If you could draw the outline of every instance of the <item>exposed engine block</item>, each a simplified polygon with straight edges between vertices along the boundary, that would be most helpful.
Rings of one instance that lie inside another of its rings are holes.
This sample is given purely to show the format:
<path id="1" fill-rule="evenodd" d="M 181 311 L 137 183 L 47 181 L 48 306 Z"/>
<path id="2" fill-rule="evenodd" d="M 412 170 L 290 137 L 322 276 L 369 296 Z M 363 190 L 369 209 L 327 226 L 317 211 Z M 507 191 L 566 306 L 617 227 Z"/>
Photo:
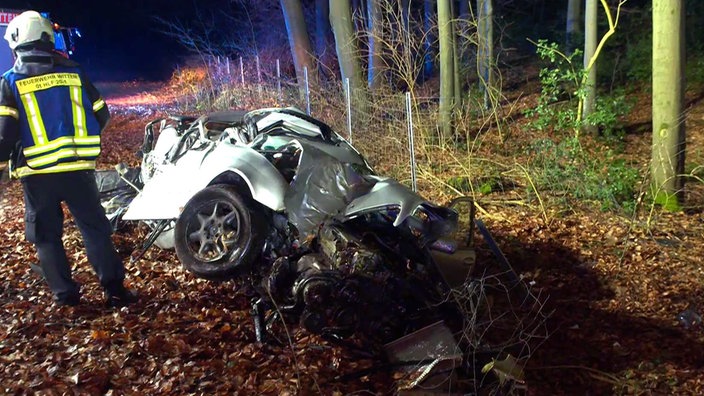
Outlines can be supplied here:
<path id="1" fill-rule="evenodd" d="M 387 342 L 404 334 L 405 328 L 412 320 L 413 313 L 418 311 L 423 300 L 416 297 L 426 294 L 414 285 L 424 284 L 410 276 L 405 263 L 390 259 L 379 249 L 370 250 L 374 244 L 369 241 L 362 242 L 358 237 L 336 225 L 326 225 L 320 232 L 313 252 L 304 255 L 294 262 L 285 256 L 275 260 L 265 286 L 280 306 L 299 315 L 301 325 L 311 332 L 346 337 L 356 334 L 377 342 Z"/>

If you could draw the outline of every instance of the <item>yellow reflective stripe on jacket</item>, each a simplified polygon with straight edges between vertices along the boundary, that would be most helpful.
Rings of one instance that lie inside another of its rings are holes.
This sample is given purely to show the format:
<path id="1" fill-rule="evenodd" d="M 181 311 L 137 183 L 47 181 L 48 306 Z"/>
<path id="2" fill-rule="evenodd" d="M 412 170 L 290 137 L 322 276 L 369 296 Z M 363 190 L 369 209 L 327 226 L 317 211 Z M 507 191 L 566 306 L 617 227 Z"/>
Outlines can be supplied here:
<path id="1" fill-rule="evenodd" d="M 100 153 L 100 147 L 88 147 L 84 148 L 76 147 L 69 147 L 32 159 L 27 159 L 26 161 L 28 166 L 32 168 L 39 168 L 57 162 L 61 159 L 66 158 L 97 157 Z"/>
<path id="2" fill-rule="evenodd" d="M 28 117 L 29 128 L 34 145 L 22 150 L 27 158 L 27 165 L 34 168 L 50 165 L 62 159 L 73 157 L 96 157 L 100 151 L 100 136 L 88 136 L 86 113 L 83 103 L 82 83 L 78 73 L 51 73 L 16 81 L 17 88 Z M 72 120 L 74 131 L 73 136 L 64 136 L 50 141 L 44 123 L 34 92 L 60 86 L 68 87 L 72 110 Z M 79 147 L 90 145 L 98 147 Z"/>
<path id="3" fill-rule="evenodd" d="M 103 108 L 104 107 L 106 103 L 105 102 L 101 97 L 100 99 L 93 103 L 93 111 L 96 112 Z"/>
<path id="4" fill-rule="evenodd" d="M 22 95 L 21 96 L 21 100 L 26 111 L 33 140 L 36 145 L 42 145 L 47 142 L 44 124 L 37 103 L 35 93 L 27 93 Z"/>
<path id="5" fill-rule="evenodd" d="M 70 89 L 71 95 L 71 99 L 73 106 L 73 121 L 75 129 L 75 136 L 82 137 L 87 135 L 86 126 L 86 118 L 85 111 L 83 107 L 82 96 L 82 89 L 78 86 L 71 86 Z"/>
<path id="6" fill-rule="evenodd" d="M 20 167 L 14 170 L 12 177 L 17 178 L 38 174 L 44 174 L 65 172 L 83 170 L 95 170 L 96 162 L 92 160 L 90 161 L 79 161 L 63 163 L 49 168 L 37 170 L 36 169 L 32 169 L 26 166 Z"/>
<path id="7" fill-rule="evenodd" d="M 47 89 L 58 86 L 82 86 L 81 80 L 79 74 L 75 73 L 52 73 L 23 79 L 16 82 L 17 88 L 20 95 Z"/>
<path id="8" fill-rule="evenodd" d="M 58 149 L 62 146 L 69 145 L 95 145 L 100 144 L 100 136 L 95 135 L 93 136 L 77 137 L 69 136 L 58 138 L 47 144 L 39 146 L 34 146 L 26 148 L 23 151 L 24 155 L 28 157 Z"/>
<path id="9" fill-rule="evenodd" d="M 0 116 L 9 116 L 18 119 L 18 113 L 17 109 L 7 106 L 0 106 Z"/>

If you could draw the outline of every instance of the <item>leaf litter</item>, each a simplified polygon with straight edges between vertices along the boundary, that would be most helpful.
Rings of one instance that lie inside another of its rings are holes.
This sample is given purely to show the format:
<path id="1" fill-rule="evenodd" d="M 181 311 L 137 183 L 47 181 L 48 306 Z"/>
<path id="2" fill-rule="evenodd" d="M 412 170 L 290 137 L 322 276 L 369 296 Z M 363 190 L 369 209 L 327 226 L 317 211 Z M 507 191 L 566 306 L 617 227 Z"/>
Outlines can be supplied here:
<path id="1" fill-rule="evenodd" d="M 138 262 L 127 265 L 129 284 L 140 291 L 141 302 L 115 312 L 102 307 L 102 291 L 86 260 L 79 234 L 66 210 L 65 246 L 74 266 L 74 277 L 82 284 L 83 300 L 79 307 L 53 307 L 49 290 L 28 265 L 37 261 L 32 245 L 24 241 L 22 192 L 18 182 L 9 184 L 0 201 L 0 258 L 0 306 L 0 393 L 91 394 L 162 394 L 218 393 L 270 395 L 347 394 L 364 391 L 376 394 L 394 393 L 392 372 L 373 372 L 360 377 L 343 376 L 370 368 L 379 362 L 359 356 L 290 325 L 291 343 L 283 346 L 256 343 L 248 297 L 236 282 L 216 283 L 201 281 L 182 269 L 172 252 L 152 249 Z M 499 215 L 485 221 L 511 264 L 532 287 L 548 295 L 550 336 L 534 352 L 522 373 L 497 363 L 492 369 L 524 379 L 529 394 L 619 393 L 704 394 L 704 331 L 700 316 L 704 309 L 704 219 L 700 210 L 674 214 L 658 213 L 653 217 L 626 218 L 609 213 L 577 208 L 552 216 L 548 226 L 540 214 L 519 206 L 484 207 Z M 155 112 L 115 106 L 113 121 L 106 131 L 99 168 L 107 169 L 119 161 L 135 167 L 145 118 Z M 112 237 L 125 263 L 147 232 L 135 226 Z M 689 138 L 701 143 L 702 127 L 694 124 Z M 632 147 L 649 144 L 647 137 L 629 137 Z M 490 251 L 479 248 L 477 260 L 490 259 Z M 155 111 L 169 111 L 167 106 Z"/>

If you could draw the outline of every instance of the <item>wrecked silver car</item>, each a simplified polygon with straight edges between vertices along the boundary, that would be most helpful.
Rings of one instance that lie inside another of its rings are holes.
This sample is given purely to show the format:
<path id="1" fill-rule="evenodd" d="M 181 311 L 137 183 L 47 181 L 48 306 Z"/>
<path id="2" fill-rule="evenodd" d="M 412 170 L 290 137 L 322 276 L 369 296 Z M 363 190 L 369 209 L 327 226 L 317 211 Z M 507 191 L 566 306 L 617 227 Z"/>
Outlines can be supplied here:
<path id="1" fill-rule="evenodd" d="M 247 279 L 257 292 L 252 305 L 258 340 L 263 340 L 278 317 L 296 320 L 307 330 L 339 341 L 354 336 L 377 345 L 386 345 L 387 352 L 398 360 L 406 356 L 418 366 L 423 359 L 461 364 L 464 353 L 452 334 L 463 328 L 465 319 L 448 283 L 448 273 L 437 266 L 440 255 L 458 264 L 461 284 L 474 259 L 473 252 L 458 252 L 456 245 L 443 239 L 457 228 L 458 214 L 454 209 L 433 204 L 396 180 L 377 175 L 361 154 L 329 126 L 294 108 L 212 113 L 200 117 L 172 116 L 150 122 L 146 127 L 140 169 L 118 168 L 119 180 L 102 179 L 105 210 L 116 228 L 123 221 L 141 221 L 152 228 L 139 254 L 154 244 L 162 248 L 174 248 L 182 265 L 198 277 L 218 281 L 236 278 Z M 422 357 L 412 354 L 419 349 Z"/>
<path id="2" fill-rule="evenodd" d="M 262 109 L 246 113 L 240 112 L 211 113 L 195 119 L 188 117 L 170 117 L 150 122 L 146 128 L 139 177 L 139 192 L 119 215 L 122 221 L 142 221 L 152 226 L 153 232 L 148 239 L 163 248 L 173 248 L 184 267 L 199 277 L 214 280 L 224 280 L 253 273 L 261 277 L 262 303 L 271 298 L 287 312 L 297 312 L 306 328 L 314 332 L 347 335 L 360 331 L 381 341 L 388 341 L 404 334 L 413 316 L 438 303 L 443 294 L 436 289 L 441 281 L 429 253 L 432 248 L 447 249 L 447 244 L 435 243 L 456 228 L 457 212 L 432 204 L 397 181 L 377 175 L 357 150 L 325 124 L 295 109 Z"/>

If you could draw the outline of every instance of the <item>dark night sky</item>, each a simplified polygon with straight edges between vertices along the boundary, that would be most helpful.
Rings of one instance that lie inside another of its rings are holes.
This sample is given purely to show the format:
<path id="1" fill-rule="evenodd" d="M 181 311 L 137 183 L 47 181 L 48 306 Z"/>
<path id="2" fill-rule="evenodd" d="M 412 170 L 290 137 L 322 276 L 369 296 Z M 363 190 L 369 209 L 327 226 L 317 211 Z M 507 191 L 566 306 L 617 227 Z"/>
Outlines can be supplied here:
<path id="1" fill-rule="evenodd" d="M 79 27 L 82 37 L 76 42 L 76 52 L 74 59 L 82 64 L 92 79 L 96 81 L 121 81 L 138 79 L 151 80 L 162 80 L 168 78 L 178 62 L 187 52 L 171 38 L 157 31 L 161 27 L 153 18 L 157 15 L 166 20 L 174 20 L 192 15 L 195 3 L 203 4 L 208 2 L 193 0 L 184 1 L 172 0 L 127 0 L 113 1 L 99 0 L 41 1 L 25 0 L 23 1 L 3 1 L 2 6 L 7 9 L 32 9 L 42 12 L 49 12 L 52 19 L 61 25 Z M 7 45 L 3 39 L 1 45 Z"/>

